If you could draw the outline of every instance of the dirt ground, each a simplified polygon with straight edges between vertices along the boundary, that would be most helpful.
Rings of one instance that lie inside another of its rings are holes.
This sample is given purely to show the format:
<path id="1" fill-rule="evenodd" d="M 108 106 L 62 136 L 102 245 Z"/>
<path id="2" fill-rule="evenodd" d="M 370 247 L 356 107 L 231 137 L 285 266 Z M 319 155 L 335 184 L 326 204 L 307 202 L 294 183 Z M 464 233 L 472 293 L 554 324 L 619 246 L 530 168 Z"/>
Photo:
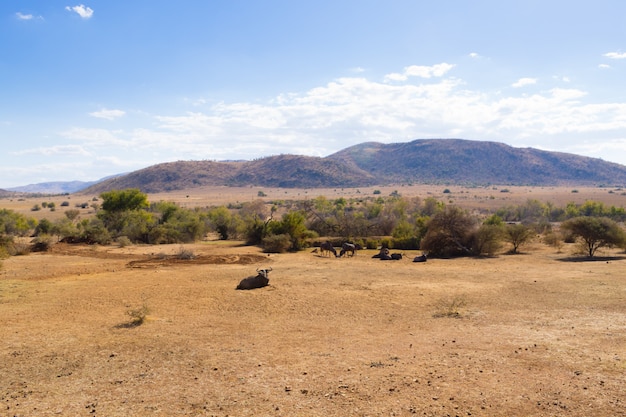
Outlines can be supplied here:
<path id="1" fill-rule="evenodd" d="M 352 258 L 325 258 L 309 251 L 268 256 L 257 249 L 232 243 L 204 242 L 192 245 L 105 247 L 56 245 L 52 251 L 3 259 L 0 271 L 0 416 L 519 416 L 626 416 L 626 260 L 622 251 L 602 252 L 600 261 L 582 262 L 572 258 L 568 244 L 560 252 L 536 242 L 524 249 L 525 254 L 412 263 L 413 251 L 399 261 L 381 261 L 371 257 L 376 251 L 360 251 Z M 240 279 L 271 266 L 269 287 L 247 291 L 234 290 Z M 146 321 L 133 325 L 131 312 L 147 308 Z M 180 253 L 194 253 L 194 259 L 181 259 Z"/>

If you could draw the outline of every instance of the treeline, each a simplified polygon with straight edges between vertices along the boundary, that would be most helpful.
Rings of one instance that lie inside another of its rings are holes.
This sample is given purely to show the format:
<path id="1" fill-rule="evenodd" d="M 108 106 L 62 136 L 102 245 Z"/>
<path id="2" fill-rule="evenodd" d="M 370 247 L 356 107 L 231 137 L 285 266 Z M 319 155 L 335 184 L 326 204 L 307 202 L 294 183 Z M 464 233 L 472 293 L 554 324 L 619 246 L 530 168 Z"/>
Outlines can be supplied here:
<path id="1" fill-rule="evenodd" d="M 501 250 L 504 244 L 509 244 L 512 253 L 538 233 L 545 235 L 546 241 L 554 243 L 581 238 L 581 231 L 570 227 L 571 220 L 580 218 L 597 219 L 610 222 L 596 227 L 608 229 L 617 234 L 610 239 L 602 238 L 591 243 L 591 257 L 599 247 L 622 244 L 620 234 L 613 229 L 626 219 L 626 212 L 623 207 L 605 206 L 602 202 L 588 201 L 582 204 L 569 203 L 564 208 L 532 199 L 521 205 L 500 208 L 491 213 L 474 213 L 432 198 L 406 198 L 396 193 L 386 197 L 378 196 L 349 199 L 344 198 L 330 199 L 322 196 L 308 200 L 266 202 L 262 200 L 224 206 L 188 209 L 171 202 L 149 202 L 145 194 L 136 189 L 107 191 L 100 195 L 101 205 L 93 204 L 97 215 L 81 219 L 79 210 L 66 210 L 64 218 L 52 221 L 45 219 L 38 221 L 9 210 L 0 210 L 0 250 L 7 254 L 19 252 L 15 237 L 33 236 L 32 249 L 43 250 L 56 241 L 72 243 L 105 244 L 116 242 L 122 245 L 137 243 L 154 244 L 195 242 L 215 232 L 221 239 L 243 240 L 250 245 L 261 245 L 268 253 L 303 249 L 321 238 L 336 241 L 352 241 L 368 248 L 384 247 L 402 249 L 421 249 L 435 256 L 491 255 Z M 560 235 L 551 227 L 554 222 L 562 222 Z"/>

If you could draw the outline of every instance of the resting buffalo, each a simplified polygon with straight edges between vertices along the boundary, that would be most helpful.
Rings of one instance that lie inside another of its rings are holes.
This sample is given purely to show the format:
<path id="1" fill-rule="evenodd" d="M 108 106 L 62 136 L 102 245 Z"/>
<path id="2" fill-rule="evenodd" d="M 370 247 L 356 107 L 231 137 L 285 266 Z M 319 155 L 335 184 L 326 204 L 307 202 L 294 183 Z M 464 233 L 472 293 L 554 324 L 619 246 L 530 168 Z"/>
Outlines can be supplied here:
<path id="1" fill-rule="evenodd" d="M 269 281 L 268 275 L 272 268 L 270 267 L 266 269 L 257 269 L 257 275 L 245 278 L 240 282 L 236 288 L 238 290 L 247 290 L 264 287 L 268 285 Z"/>
<path id="2" fill-rule="evenodd" d="M 421 254 L 423 255 L 417 256 L 413 259 L 413 262 L 426 262 L 427 260 L 427 255 L 425 254 Z"/>
<path id="3" fill-rule="evenodd" d="M 382 260 L 389 260 L 390 258 L 390 253 L 388 248 L 384 247 L 383 247 L 378 254 L 372 256 L 372 258 L 379 258 Z"/>

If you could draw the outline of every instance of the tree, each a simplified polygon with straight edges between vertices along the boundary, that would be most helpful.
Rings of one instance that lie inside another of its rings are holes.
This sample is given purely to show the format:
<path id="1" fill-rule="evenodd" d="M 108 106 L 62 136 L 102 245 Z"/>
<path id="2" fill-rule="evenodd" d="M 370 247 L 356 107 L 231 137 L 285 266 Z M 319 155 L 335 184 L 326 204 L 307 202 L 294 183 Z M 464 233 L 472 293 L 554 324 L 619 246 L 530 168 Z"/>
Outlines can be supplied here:
<path id="1" fill-rule="evenodd" d="M 507 242 L 512 244 L 512 248 L 510 253 L 514 254 L 518 253 L 518 248 L 528 242 L 534 235 L 534 231 L 526 225 L 520 224 L 507 224 L 504 229 L 504 238 Z"/>
<path id="2" fill-rule="evenodd" d="M 103 200 L 101 207 L 105 211 L 110 213 L 147 208 L 149 205 L 146 194 L 142 193 L 139 189 L 126 189 L 124 190 L 114 190 L 103 192 L 100 196 Z"/>
<path id="3" fill-rule="evenodd" d="M 469 215 L 468 212 L 456 206 L 446 206 L 444 209 L 438 212 L 433 216 L 428 224 L 428 229 L 421 243 L 421 249 L 429 251 L 430 255 L 435 256 L 442 256 L 446 257 L 450 256 L 469 255 L 473 253 L 470 247 L 472 237 L 472 233 L 475 229 L 476 223 L 476 219 Z"/>
<path id="4" fill-rule="evenodd" d="M 623 245 L 626 241 L 626 234 L 622 228 L 614 221 L 606 217 L 589 217 L 584 216 L 572 218 L 561 224 L 561 229 L 568 232 L 574 236 L 580 238 L 586 253 L 590 258 L 593 257 L 598 249 L 604 247 L 611 247 Z"/>
<path id="5" fill-rule="evenodd" d="M 472 245 L 472 252 L 476 255 L 487 255 L 491 256 L 500 250 L 502 243 L 501 244 L 502 236 L 502 227 L 494 224 L 483 223 L 473 234 Z"/>
<path id="6" fill-rule="evenodd" d="M 308 238 L 314 237 L 318 234 L 306 228 L 305 222 L 306 218 L 303 212 L 297 211 L 292 211 L 284 214 L 281 221 L 270 223 L 270 228 L 273 235 L 285 234 L 290 236 L 291 244 L 291 250 L 299 250 L 304 248 Z"/>
<path id="7" fill-rule="evenodd" d="M 220 206 L 209 210 L 208 215 L 212 228 L 216 231 L 222 240 L 227 240 L 229 237 L 229 232 L 231 229 L 232 219 L 232 215 L 230 211 L 224 206 Z"/>

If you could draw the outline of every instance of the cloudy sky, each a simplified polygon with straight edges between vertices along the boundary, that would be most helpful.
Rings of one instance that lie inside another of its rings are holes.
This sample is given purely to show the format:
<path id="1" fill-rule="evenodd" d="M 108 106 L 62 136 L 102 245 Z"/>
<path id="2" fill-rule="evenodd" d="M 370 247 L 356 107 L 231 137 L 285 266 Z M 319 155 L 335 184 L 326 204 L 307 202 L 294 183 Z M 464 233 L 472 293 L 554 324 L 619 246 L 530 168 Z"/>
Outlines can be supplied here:
<path id="1" fill-rule="evenodd" d="M 82 3 L 54 0 L 0 1 L 0 189 L 46 181 L 93 180 L 167 161 L 249 159 L 284 153 L 325 156 L 349 146 L 368 141 L 391 143 L 423 138 L 457 138 L 503 142 L 510 145 L 573 153 L 626 165 L 626 1 L 535 0 L 513 1 L 491 0 L 301 0 L 95 0 Z"/>

